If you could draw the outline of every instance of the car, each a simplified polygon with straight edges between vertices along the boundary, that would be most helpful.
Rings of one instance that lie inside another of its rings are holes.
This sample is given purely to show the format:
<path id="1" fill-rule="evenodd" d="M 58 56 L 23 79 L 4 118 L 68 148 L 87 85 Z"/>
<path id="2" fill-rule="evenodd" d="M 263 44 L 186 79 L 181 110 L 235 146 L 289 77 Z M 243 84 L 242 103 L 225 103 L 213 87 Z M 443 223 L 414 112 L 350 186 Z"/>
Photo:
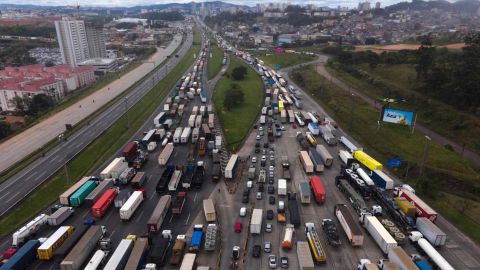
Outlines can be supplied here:
<path id="1" fill-rule="evenodd" d="M 241 207 L 240 210 L 240 214 L 239 212 L 240 217 L 245 217 L 246 215 L 246 211 L 247 211 L 246 207 Z"/>
<path id="2" fill-rule="evenodd" d="M 276 128 L 279 128 L 280 126 L 277 122 L 275 125 Z"/>
<path id="3" fill-rule="evenodd" d="M 274 176 L 274 172 L 273 171 L 269 171 L 269 178 L 272 178 L 273 180 Z"/>
<path id="4" fill-rule="evenodd" d="M 266 223 L 265 232 L 269 232 L 268 233 L 272 232 L 272 227 L 273 229 L 272 224 L 273 223 Z"/>
<path id="5" fill-rule="evenodd" d="M 275 197 L 273 196 L 269 196 L 269 204 L 274 205 L 275 205 Z"/>
<path id="6" fill-rule="evenodd" d="M 271 210 L 267 210 L 267 218 L 268 220 L 272 220 L 274 216 L 274 211 L 270 209 Z"/>
<path id="7" fill-rule="evenodd" d="M 275 157 L 272 155 L 270 155 L 270 161 L 275 161 Z"/>
<path id="8" fill-rule="evenodd" d="M 262 192 L 257 192 L 256 197 L 257 200 L 261 200 L 263 197 Z"/>
<path id="9" fill-rule="evenodd" d="M 294 122 L 292 125 L 293 130 L 294 129 L 298 128 L 297 127 L 297 126 Z"/>
<path id="10" fill-rule="evenodd" d="M 271 185 L 267 187 L 267 193 L 270 194 L 274 194 L 275 193 L 275 189 L 274 186 Z"/>
<path id="11" fill-rule="evenodd" d="M 241 233 L 242 231 L 242 227 L 243 227 L 241 222 L 238 221 L 236 222 L 234 228 L 235 226 L 235 232 L 237 233 Z"/>
<path id="12" fill-rule="evenodd" d="M 259 148 L 260 146 L 260 142 L 256 142 L 255 145 L 256 148 Z"/>
<path id="13" fill-rule="evenodd" d="M 258 190 L 257 188 L 258 192 L 264 192 L 264 184 L 262 183 L 258 183 Z"/>
<path id="14" fill-rule="evenodd" d="M 269 165 L 269 170 L 270 172 L 274 172 L 275 168 L 275 167 L 271 165 L 270 167 Z"/>
<path id="15" fill-rule="evenodd" d="M 255 129 L 259 128 L 258 127 L 258 125 L 256 124 L 252 127 Z"/>
<path id="16" fill-rule="evenodd" d="M 242 203 L 249 203 L 249 196 L 244 194 L 242 197 Z"/>
<path id="17" fill-rule="evenodd" d="M 263 130 L 262 132 L 261 130 L 259 133 L 260 136 L 263 136 L 264 134 Z"/>
<path id="18" fill-rule="evenodd" d="M 273 269 L 277 267 L 277 260 L 276 255 L 269 255 L 268 260 L 269 266 L 272 270 Z"/>
<path id="19" fill-rule="evenodd" d="M 271 242 L 268 242 L 268 241 L 264 243 L 264 252 L 269 253 L 271 252 Z"/>
<path id="20" fill-rule="evenodd" d="M 261 253 L 261 246 L 259 245 L 254 245 L 252 249 L 252 256 L 257 258 L 260 257 Z"/>
<path id="21" fill-rule="evenodd" d="M 288 268 L 289 266 L 289 264 L 288 257 L 284 257 L 286 256 L 280 258 L 280 262 L 281 268 Z"/>
<path id="22" fill-rule="evenodd" d="M 266 149 L 262 149 L 262 155 L 266 155 Z"/>
<path id="23" fill-rule="evenodd" d="M 256 140 L 260 140 L 261 138 L 258 134 L 256 137 Z"/>
<path id="24" fill-rule="evenodd" d="M 263 131 L 263 127 L 259 127 L 258 131 L 259 129 L 259 131 Z"/>
<path id="25" fill-rule="evenodd" d="M 266 157 L 267 156 L 263 155 L 262 154 L 261 161 L 266 161 Z"/>
<path id="26" fill-rule="evenodd" d="M 273 177 L 269 177 L 268 182 L 268 184 L 273 185 L 274 183 L 274 178 Z"/>
<path id="27" fill-rule="evenodd" d="M 238 260 L 240 256 L 240 247 L 238 246 L 234 246 L 232 250 L 232 259 L 234 260 Z"/>
<path id="28" fill-rule="evenodd" d="M 253 163 L 256 163 L 257 161 L 257 159 L 254 155 L 251 159 L 252 164 Z"/>
<path id="29" fill-rule="evenodd" d="M 265 148 L 268 148 L 269 147 L 269 143 L 267 142 L 263 144 L 264 149 Z M 257 135 L 257 137 L 258 137 L 258 136 Z"/>
<path id="30" fill-rule="evenodd" d="M 284 131 L 285 131 L 285 127 L 283 126 L 281 126 L 281 130 Z"/>
<path id="31" fill-rule="evenodd" d="M 258 153 L 260 153 L 260 149 L 258 148 L 256 148 L 255 151 L 256 155 Z"/>

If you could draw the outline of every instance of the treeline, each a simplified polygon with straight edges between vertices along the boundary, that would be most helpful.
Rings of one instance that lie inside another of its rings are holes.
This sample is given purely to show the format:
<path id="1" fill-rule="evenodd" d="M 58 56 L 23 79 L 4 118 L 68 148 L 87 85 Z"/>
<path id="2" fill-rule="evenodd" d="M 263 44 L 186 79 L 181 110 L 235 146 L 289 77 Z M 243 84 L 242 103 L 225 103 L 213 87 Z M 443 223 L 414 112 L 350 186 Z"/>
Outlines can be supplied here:
<path id="1" fill-rule="evenodd" d="M 244 23 L 250 25 L 255 24 L 256 20 L 260 15 L 259 13 L 253 13 L 239 12 L 234 15 L 232 13 L 228 12 L 222 12 L 215 16 L 207 16 L 205 19 L 205 23 L 209 25 L 214 25 L 223 26 L 228 23 L 231 22 Z"/>
<path id="2" fill-rule="evenodd" d="M 2 69 L 6 66 L 20 66 L 32 64 L 36 64 L 36 59 L 31 57 L 28 52 L 29 49 L 36 48 L 34 47 L 39 45 L 31 42 L 21 41 L 17 41 L 19 42 L 4 43 L 0 45 L 4 48 L 0 50 L 0 69 Z"/>
<path id="3" fill-rule="evenodd" d="M 184 20 L 185 17 L 180 12 L 176 11 L 171 11 L 173 12 L 150 12 L 142 15 L 142 17 L 151 21 L 161 20 L 166 21 L 179 21 Z"/>
<path id="4" fill-rule="evenodd" d="M 360 52 L 356 52 L 340 47 L 327 47 L 324 52 L 335 56 L 339 63 L 348 69 L 353 64 L 358 64 L 367 63 L 372 69 L 381 64 L 414 64 L 417 76 L 416 79 L 419 85 L 418 90 L 429 96 L 433 97 L 459 109 L 471 112 L 476 114 L 480 114 L 480 33 L 469 34 L 465 39 L 465 47 L 457 51 L 433 47 L 430 37 L 425 37 L 421 45 L 418 50 L 412 51 L 405 50 L 397 52 L 382 52 L 380 55 L 370 51 Z"/>
<path id="5" fill-rule="evenodd" d="M 0 26 L 0 35 L 15 36 L 24 36 L 39 37 L 54 38 L 56 35 L 56 31 L 54 26 L 52 24 L 51 28 L 50 26 Z"/>

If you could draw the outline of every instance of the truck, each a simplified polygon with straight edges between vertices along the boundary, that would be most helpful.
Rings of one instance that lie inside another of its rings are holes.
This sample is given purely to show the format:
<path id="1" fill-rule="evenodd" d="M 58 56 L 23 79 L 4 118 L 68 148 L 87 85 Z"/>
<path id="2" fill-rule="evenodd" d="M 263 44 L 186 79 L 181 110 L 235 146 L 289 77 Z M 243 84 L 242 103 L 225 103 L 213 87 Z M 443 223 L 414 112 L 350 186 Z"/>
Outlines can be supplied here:
<path id="1" fill-rule="evenodd" d="M 391 249 L 397 246 L 397 242 L 395 240 L 376 217 L 371 215 L 368 213 L 362 213 L 360 217 L 360 222 L 366 229 L 375 241 L 380 248 L 384 254 L 388 254 Z"/>
<path id="2" fill-rule="evenodd" d="M 93 225 L 85 233 L 65 258 L 60 264 L 60 270 L 79 270 L 86 260 L 89 254 L 93 251 L 97 244 L 97 243 L 105 233 L 105 229 L 101 226 Z"/>
<path id="3" fill-rule="evenodd" d="M 308 242 L 313 253 L 313 258 L 315 262 L 320 263 L 325 263 L 327 258 L 325 249 L 321 241 L 315 228 L 315 226 L 313 222 L 308 222 L 306 223 L 305 224 L 305 233 L 307 237 L 308 241 Z"/>
<path id="4" fill-rule="evenodd" d="M 213 113 L 211 114 L 209 114 L 208 119 L 208 127 L 210 128 L 214 128 L 215 126 L 215 117 Z"/>
<path id="5" fill-rule="evenodd" d="M 232 179 L 235 177 L 237 166 L 238 168 L 238 155 L 234 154 L 232 154 L 225 168 L 225 178 L 228 179 Z"/>
<path id="6" fill-rule="evenodd" d="M 353 157 L 362 164 L 369 169 L 373 171 L 376 170 L 381 170 L 383 169 L 383 165 L 361 150 L 357 150 L 353 152 Z"/>
<path id="7" fill-rule="evenodd" d="M 203 236 L 203 224 L 196 224 L 193 229 L 192 237 L 189 245 L 188 250 L 190 252 L 197 252 L 200 250 L 202 242 Z"/>
<path id="8" fill-rule="evenodd" d="M 49 260 L 53 258 L 53 254 L 56 249 L 61 246 L 64 241 L 72 234 L 74 230 L 74 226 L 61 226 L 44 242 L 38 247 L 37 252 L 38 258 L 41 260 Z"/>
<path id="9" fill-rule="evenodd" d="M 176 240 L 172 249 L 172 255 L 170 259 L 170 263 L 171 265 L 175 265 L 179 264 L 181 260 L 185 249 L 186 243 L 186 236 L 184 235 L 177 235 L 177 236 Z"/>
<path id="10" fill-rule="evenodd" d="M 147 260 L 149 262 L 159 266 L 163 264 L 168 250 L 170 249 L 172 236 L 170 230 L 165 230 L 163 231 L 162 232 L 161 237 L 155 237 L 154 241 L 151 241 L 149 244 L 151 245 L 148 253 Z"/>
<path id="11" fill-rule="evenodd" d="M 339 237 L 338 231 L 334 221 L 331 219 L 323 219 L 322 222 L 322 228 L 324 232 L 327 237 L 327 243 L 332 246 L 335 247 L 341 245 L 341 241 Z"/>
<path id="12" fill-rule="evenodd" d="M 250 166 L 248 170 L 248 179 L 252 180 L 255 179 L 256 173 L 256 168 L 254 164 L 250 165 Z"/>
<path id="13" fill-rule="evenodd" d="M 88 181 L 92 179 L 92 177 L 88 176 L 84 177 L 83 177 L 77 182 L 68 189 L 63 193 L 59 196 L 59 200 L 61 205 L 69 206 L 70 204 L 69 199 L 71 196 L 73 194 L 82 186 Z"/>
<path id="14" fill-rule="evenodd" d="M 354 153 L 357 150 L 363 150 L 362 148 L 358 147 L 344 136 L 341 136 L 340 138 L 340 142 L 347 148 L 350 153 Z"/>
<path id="15" fill-rule="evenodd" d="M 368 187 L 374 187 L 375 185 L 375 183 L 367 173 L 363 169 L 358 166 L 355 170 L 356 174 L 363 180 Z"/>
<path id="16" fill-rule="evenodd" d="M 115 199 L 117 195 L 117 190 L 112 188 L 104 192 L 103 194 L 95 203 L 91 208 L 91 213 L 93 217 L 98 218 L 102 218 L 103 216 L 109 208 L 112 203 Z M 121 204 L 119 203 L 117 207 L 122 207 L 123 203 L 127 201 L 127 196 L 125 196 L 129 194 L 124 193 L 123 198 L 124 199 L 125 199 Z"/>
<path id="17" fill-rule="evenodd" d="M 308 129 L 311 133 L 313 135 L 319 135 L 320 130 L 318 125 L 319 124 L 315 123 L 312 122 L 308 124 Z"/>
<path id="18" fill-rule="evenodd" d="M 297 132 L 296 138 L 300 145 L 302 149 L 307 149 L 309 148 L 309 144 L 307 140 L 303 134 L 301 133 L 303 132 Z"/>
<path id="19" fill-rule="evenodd" d="M 400 270 L 400 268 L 395 265 L 395 264 L 391 262 L 387 259 L 380 259 L 377 263 L 378 269 L 383 270 Z"/>
<path id="20" fill-rule="evenodd" d="M 128 270 L 132 270 L 141 269 L 144 264 L 146 255 L 148 251 L 149 247 L 149 242 L 147 238 L 137 238 L 135 241 L 133 248 L 124 269 Z"/>
<path id="21" fill-rule="evenodd" d="M 270 126 L 267 130 L 268 143 L 269 142 L 274 142 L 274 133 L 273 128 L 270 128 Z"/>
<path id="22" fill-rule="evenodd" d="M 105 191 L 111 188 L 113 188 L 113 183 L 112 179 L 106 179 L 102 181 L 101 181 L 93 191 L 85 198 L 85 202 L 89 207 L 93 206 L 98 199 L 103 195 Z"/>
<path id="23" fill-rule="evenodd" d="M 318 154 L 323 162 L 324 166 L 328 167 L 332 166 L 333 162 L 333 158 L 328 151 L 323 145 L 319 144 L 318 144 L 315 149 Z"/>
<path id="24" fill-rule="evenodd" d="M 159 165 L 162 167 L 166 165 L 174 149 L 174 147 L 173 143 L 168 143 L 164 148 L 159 155 L 158 160 Z"/>
<path id="25" fill-rule="evenodd" d="M 195 261 L 197 254 L 193 253 L 186 253 L 182 261 L 182 263 L 179 269 L 180 270 L 193 270 L 195 265 Z"/>
<path id="26" fill-rule="evenodd" d="M 428 240 L 432 246 L 437 247 L 443 246 L 446 244 L 447 236 L 444 232 L 437 227 L 434 223 L 427 218 L 423 217 L 418 217 L 416 220 L 416 229 L 422 234 L 424 238 Z"/>
<path id="27" fill-rule="evenodd" d="M 419 270 L 410 257 L 401 247 L 397 246 L 398 247 L 392 247 L 388 252 L 388 258 L 390 262 L 391 262 L 397 266 L 402 270 Z"/>
<path id="28" fill-rule="evenodd" d="M 290 194 L 288 203 L 288 207 L 290 216 L 290 224 L 293 224 L 295 228 L 296 227 L 300 226 L 301 220 L 297 202 L 296 198 L 296 194 Z"/>
<path id="29" fill-rule="evenodd" d="M 339 189 L 344 194 L 347 199 L 352 205 L 356 212 L 360 215 L 361 213 L 368 212 L 368 207 L 363 198 L 349 183 L 348 180 L 345 179 L 341 176 L 337 176 L 335 179 L 335 183 L 336 185 Z"/>
<path id="30" fill-rule="evenodd" d="M 214 163 L 212 169 L 212 181 L 216 183 L 217 182 L 220 180 L 221 176 L 221 167 L 220 163 Z"/>
<path id="31" fill-rule="evenodd" d="M 195 121 L 195 126 L 196 128 L 200 128 L 202 124 L 202 117 L 201 115 L 197 115 Z"/>
<path id="32" fill-rule="evenodd" d="M 176 143 L 180 143 L 181 133 L 182 135 L 183 129 L 182 127 L 177 127 L 175 130 L 173 137 L 173 143 L 178 144 Z"/>
<path id="33" fill-rule="evenodd" d="M 48 216 L 45 214 L 40 214 L 40 215 L 36 217 L 25 225 L 15 232 L 13 233 L 12 238 L 12 248 L 17 248 L 28 238 L 32 235 L 36 233 L 40 228 L 47 224 L 48 220 L 47 222 Z"/>
<path id="34" fill-rule="evenodd" d="M 184 169 L 182 181 L 182 186 L 184 189 L 188 189 L 191 187 L 192 179 L 193 181 L 194 167 L 195 169 L 194 165 L 195 164 L 189 163 L 184 166 Z"/>
<path id="35" fill-rule="evenodd" d="M 346 205 L 342 204 L 337 204 L 334 209 L 335 215 L 340 223 L 349 241 L 352 246 L 362 246 L 363 244 L 364 236 L 360 227 L 354 219 L 350 213 Z"/>
<path id="36" fill-rule="evenodd" d="M 90 227 L 90 225 L 81 225 L 76 227 L 72 234 L 64 241 L 62 245 L 55 250 L 53 254 L 53 258 L 56 265 L 59 265 L 64 259 L 72 249 L 79 241 L 80 239 Z"/>
<path id="37" fill-rule="evenodd" d="M 433 270 L 433 268 L 430 264 L 427 259 L 422 258 L 420 255 L 416 254 L 412 254 L 412 256 L 411 257 L 415 265 L 421 270 Z"/>
<path id="38" fill-rule="evenodd" d="M 172 204 L 171 202 L 172 208 L 172 215 L 180 215 L 182 211 L 185 204 L 187 193 L 183 191 L 182 192 L 178 192 L 175 196 L 174 194 L 172 198 Z"/>
<path id="39" fill-rule="evenodd" d="M 346 167 L 350 168 L 355 161 L 355 160 L 351 154 L 348 151 L 344 150 L 339 150 L 338 154 L 339 158 Z"/>
<path id="40" fill-rule="evenodd" d="M 69 202 L 70 206 L 77 207 L 79 207 L 84 201 L 87 196 L 95 189 L 97 185 L 96 181 L 90 180 L 84 184 L 76 191 L 69 197 Z"/>
<path id="41" fill-rule="evenodd" d="M 117 179 L 124 170 L 128 168 L 128 163 L 126 159 L 124 157 L 120 157 L 114 159 L 100 174 L 100 178 L 104 180 L 110 178 Z"/>
<path id="42" fill-rule="evenodd" d="M 374 181 L 376 185 L 384 189 L 389 189 L 387 190 L 393 189 L 394 183 L 393 179 L 386 174 L 381 170 L 372 170 L 371 173 L 370 178 Z"/>
<path id="43" fill-rule="evenodd" d="M 163 192 L 167 191 L 168 184 L 175 170 L 175 166 L 171 165 L 168 165 L 162 173 L 158 182 L 157 183 L 156 188 L 156 192 L 160 194 L 165 193 Z"/>
<path id="44" fill-rule="evenodd" d="M 49 216 L 48 215 L 47 221 L 50 226 L 58 226 L 62 223 L 69 217 L 74 213 L 74 211 L 72 207 L 60 207 L 59 209 Z"/>
<path id="45" fill-rule="evenodd" d="M 213 200 L 209 198 L 210 199 L 207 199 L 203 200 L 203 207 L 205 218 L 207 222 L 215 222 L 216 220 L 216 213 L 214 204 Z"/>
<path id="46" fill-rule="evenodd" d="M 309 156 L 307 151 L 300 151 L 299 158 L 306 173 L 313 173 L 314 171 L 314 166 Z"/>
<path id="47" fill-rule="evenodd" d="M 281 161 L 283 175 L 283 179 L 290 180 L 291 180 L 290 168 L 290 164 L 288 158 L 288 156 L 282 156 Z"/>
<path id="48" fill-rule="evenodd" d="M 110 258 L 103 269 L 105 270 L 109 270 L 124 269 L 124 267 L 129 257 L 129 255 L 133 247 L 134 243 L 135 242 L 131 239 L 122 239 Z"/>
<path id="49" fill-rule="evenodd" d="M 197 163 L 195 167 L 192 182 L 193 188 L 197 190 L 200 190 L 202 186 L 205 174 L 205 170 L 203 161 L 197 161 Z"/>
<path id="50" fill-rule="evenodd" d="M 181 181 L 182 175 L 182 170 L 175 170 L 170 179 L 168 186 L 168 191 L 170 192 L 174 192 L 176 191 L 178 186 Z"/>
<path id="51" fill-rule="evenodd" d="M 294 230 L 294 225 L 290 224 L 287 224 L 285 228 L 285 232 L 284 237 L 281 243 L 281 247 L 288 250 L 292 248 L 293 244 L 293 236 L 295 229 Z"/>
<path id="52" fill-rule="evenodd" d="M 297 255 L 299 267 L 300 270 L 314 270 L 315 266 L 312 257 L 309 245 L 306 241 L 297 241 Z"/>
<path id="53" fill-rule="evenodd" d="M 321 178 L 318 176 L 312 176 L 310 179 L 310 186 L 313 192 L 314 198 L 317 203 L 322 204 L 325 202 L 326 196 L 325 189 L 321 181 Z"/>
<path id="54" fill-rule="evenodd" d="M 183 144 L 187 143 L 190 137 L 192 130 L 192 128 L 190 127 L 185 127 L 182 132 L 181 136 L 180 137 L 180 143 L 184 143 Z"/>
<path id="55" fill-rule="evenodd" d="M 143 201 L 144 199 L 144 195 L 142 191 L 134 191 L 132 194 L 124 204 L 119 210 L 120 218 L 123 221 L 128 221 L 133 215 Z"/>
<path id="56" fill-rule="evenodd" d="M 250 233 L 253 234 L 260 234 L 262 230 L 263 211 L 262 209 L 253 209 L 250 225 Z"/>
<path id="57" fill-rule="evenodd" d="M 188 120 L 188 123 L 189 127 L 194 127 L 195 125 L 195 120 L 196 116 L 195 114 L 191 114 Z"/>
<path id="58" fill-rule="evenodd" d="M 198 142 L 200 134 L 200 128 L 194 128 L 192 132 L 191 142 L 192 144 L 196 144 Z"/>
<path id="59" fill-rule="evenodd" d="M 205 239 L 204 248 L 206 251 L 214 251 L 216 248 L 217 235 L 217 231 L 218 229 L 216 224 L 208 224 L 207 227 L 205 235 Z"/>
<path id="60" fill-rule="evenodd" d="M 120 175 L 118 178 L 118 180 L 116 179 L 115 178 L 114 183 L 119 184 L 127 184 L 131 181 L 134 176 L 136 172 L 134 168 L 126 168 Z"/>
<path id="61" fill-rule="evenodd" d="M 417 214 L 417 210 L 416 207 L 411 204 L 406 198 L 400 197 L 395 197 L 394 199 L 396 204 L 397 204 L 401 212 L 407 216 L 413 218 L 415 218 Z"/>
<path id="62" fill-rule="evenodd" d="M 198 155 L 200 156 L 204 156 L 206 152 L 206 142 L 205 137 L 200 137 L 198 144 Z"/>
<path id="63" fill-rule="evenodd" d="M 170 208 L 171 204 L 171 196 L 169 195 L 163 195 L 159 200 L 150 217 L 148 221 L 147 222 L 147 231 L 155 233 L 159 231 L 162 224 L 166 215 Z"/>
<path id="64" fill-rule="evenodd" d="M 278 196 L 286 196 L 287 194 L 287 181 L 284 179 L 278 179 L 278 189 L 277 187 Z"/>
<path id="65" fill-rule="evenodd" d="M 104 250 L 98 249 L 94 254 L 86 265 L 84 269 L 85 270 L 95 270 L 99 268 L 101 263 L 102 263 L 107 256 L 107 252 L 103 251 Z"/>
<path id="66" fill-rule="evenodd" d="M 313 164 L 314 170 L 316 172 L 323 172 L 324 170 L 324 164 L 322 159 L 320 155 L 314 148 L 310 148 L 308 151 L 310 159 Z"/>
<path id="67" fill-rule="evenodd" d="M 126 161 L 130 162 L 134 160 L 137 154 L 137 142 L 133 141 L 132 141 L 128 143 L 127 144 L 123 149 L 122 152 L 122 156 L 124 157 Z"/>
<path id="68" fill-rule="evenodd" d="M 281 117 L 280 120 L 281 118 L 281 123 L 287 123 L 287 112 L 284 110 L 283 109 L 280 113 Z"/>
<path id="69" fill-rule="evenodd" d="M 377 265 L 373 263 L 368 259 L 360 259 L 359 263 L 357 267 L 357 270 L 378 270 L 378 269 Z"/>
<path id="70" fill-rule="evenodd" d="M 36 240 L 28 240 L 22 247 L 17 250 L 13 256 L 9 258 L 7 262 L 1 266 L 0 265 L 0 270 L 23 270 L 27 268 L 36 258 L 37 253 L 37 249 L 40 245 L 40 241 Z"/>
<path id="71" fill-rule="evenodd" d="M 305 182 L 300 182 L 298 185 L 298 189 L 300 193 L 300 199 L 302 204 L 309 204 L 311 201 L 311 191 L 309 185 L 309 183 Z M 286 182 L 285 180 L 285 184 L 286 186 Z M 279 184 L 280 186 L 280 181 Z"/>
<path id="72" fill-rule="evenodd" d="M 137 172 L 133 178 L 131 182 L 131 184 L 134 189 L 139 189 L 143 187 L 147 177 L 146 176 L 145 172 Z"/>
<path id="73" fill-rule="evenodd" d="M 438 215 L 436 211 L 434 210 L 416 195 L 413 193 L 403 188 L 401 188 L 399 192 L 399 197 L 402 197 L 408 200 L 411 204 L 415 206 L 417 210 L 417 215 L 420 217 L 424 217 L 428 219 L 432 222 L 435 223 L 437 219 Z"/>
<path id="74" fill-rule="evenodd" d="M 266 181 L 266 170 L 262 168 L 262 169 L 259 170 L 258 181 L 258 183 L 265 183 Z"/>

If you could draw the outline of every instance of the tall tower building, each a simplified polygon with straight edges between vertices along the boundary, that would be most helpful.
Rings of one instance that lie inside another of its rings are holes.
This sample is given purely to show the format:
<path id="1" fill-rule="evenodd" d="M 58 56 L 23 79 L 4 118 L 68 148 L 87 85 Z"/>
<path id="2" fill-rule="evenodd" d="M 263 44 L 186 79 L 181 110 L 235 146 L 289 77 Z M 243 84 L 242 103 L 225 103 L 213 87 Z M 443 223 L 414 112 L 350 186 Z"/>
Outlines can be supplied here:
<path id="1" fill-rule="evenodd" d="M 105 39 L 105 35 L 103 31 L 103 24 L 86 23 L 86 32 L 87 40 L 89 55 L 90 58 L 106 58 L 107 55 L 106 50 Z"/>
<path id="2" fill-rule="evenodd" d="M 63 18 L 63 19 L 59 21 L 55 21 L 55 25 L 57 37 L 62 57 L 63 63 L 68 64 L 73 67 L 77 66 L 78 63 L 90 58 L 88 46 L 87 37 L 84 21 L 78 20 L 68 20 L 67 18 Z"/>

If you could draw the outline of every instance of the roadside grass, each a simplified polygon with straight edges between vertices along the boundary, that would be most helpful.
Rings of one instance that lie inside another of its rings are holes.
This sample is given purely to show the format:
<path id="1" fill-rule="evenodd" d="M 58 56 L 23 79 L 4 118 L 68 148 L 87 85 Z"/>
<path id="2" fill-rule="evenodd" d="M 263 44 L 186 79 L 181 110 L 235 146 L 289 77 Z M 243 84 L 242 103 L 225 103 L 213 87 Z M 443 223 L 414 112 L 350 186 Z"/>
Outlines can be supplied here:
<path id="1" fill-rule="evenodd" d="M 210 55 L 207 64 L 207 76 L 208 80 L 210 80 L 215 77 L 221 69 L 222 67 L 222 63 L 224 55 L 224 52 L 216 45 L 212 45 L 211 48 L 211 52 L 212 56 L 210 59 Z"/>
<path id="2" fill-rule="evenodd" d="M 213 99 L 214 105 L 223 129 L 227 145 L 230 151 L 235 152 L 239 150 L 240 143 L 241 143 L 256 120 L 261 109 L 264 93 L 261 79 L 255 71 L 239 59 L 235 57 L 231 57 L 229 67 L 224 77 L 219 80 L 215 88 Z M 230 90 L 230 85 L 233 83 L 237 83 L 245 95 L 245 99 L 244 103 L 228 111 L 223 108 L 225 93 Z M 240 81 L 236 81 L 228 77 L 234 68 L 239 66 L 245 66 L 247 69 L 247 74 L 244 80 Z"/>
<path id="3" fill-rule="evenodd" d="M 257 55 L 257 57 L 264 61 L 266 64 L 274 68 L 275 68 L 276 64 L 280 64 L 281 68 L 285 68 L 291 66 L 308 62 L 313 61 L 318 57 L 314 56 L 310 56 L 305 54 L 289 53 L 281 53 L 279 54 L 274 53 L 270 54 L 267 54 Z"/>
<path id="4" fill-rule="evenodd" d="M 378 130 L 377 120 L 379 116 L 379 112 L 357 98 L 352 100 L 351 94 L 339 89 L 319 74 L 311 66 L 292 71 L 290 77 L 322 106 L 346 132 L 362 145 L 365 151 L 384 165 L 389 158 L 397 156 L 410 165 L 391 171 L 408 183 L 415 187 L 422 197 L 436 202 L 437 210 L 472 237 L 479 241 L 478 224 L 474 226 L 460 225 L 463 221 L 466 225 L 474 221 L 459 214 L 458 208 L 446 209 L 442 203 L 446 199 L 438 196 L 439 191 L 464 197 L 478 198 L 478 194 L 475 193 L 480 182 L 480 175 L 470 166 L 468 162 L 453 152 L 438 144 L 431 142 L 428 157 L 426 162 L 424 175 L 420 176 L 418 168 L 421 161 L 426 142 L 423 135 L 418 133 L 412 134 L 410 130 L 404 126 L 383 123 Z"/>
<path id="5" fill-rule="evenodd" d="M 63 169 L 58 171 L 53 177 L 38 188 L 26 199 L 19 204 L 15 209 L 3 216 L 0 220 L 0 237 L 7 235 L 38 213 L 48 205 L 57 200 L 58 196 L 82 176 L 90 174 L 107 160 L 119 149 L 124 145 L 159 105 L 163 99 L 170 91 L 174 87 L 176 83 L 192 64 L 194 60 L 193 55 L 198 53 L 201 45 L 201 37 L 199 32 L 195 32 L 193 45 L 182 59 L 169 73 L 165 78 L 161 81 L 140 101 L 128 111 L 128 118 L 130 122 L 130 128 L 127 130 L 127 117 L 123 116 L 101 135 L 88 146 L 74 159 L 68 165 L 68 171 L 72 182 L 67 184 L 65 174 Z"/>
<path id="6" fill-rule="evenodd" d="M 412 65 L 379 65 L 375 69 L 371 69 L 368 65 L 351 66 L 370 75 L 374 79 L 361 79 L 344 70 L 336 64 L 330 64 L 325 68 L 333 75 L 349 85 L 374 99 L 389 97 L 395 98 L 400 97 L 406 98 L 407 102 L 394 104 L 395 108 L 413 111 L 417 113 L 417 121 L 430 129 L 455 141 L 460 145 L 465 144 L 465 146 L 475 152 L 480 153 L 480 118 L 468 113 L 459 110 L 453 107 L 435 99 L 427 96 L 418 90 L 418 84 L 416 81 L 416 73 Z"/>

